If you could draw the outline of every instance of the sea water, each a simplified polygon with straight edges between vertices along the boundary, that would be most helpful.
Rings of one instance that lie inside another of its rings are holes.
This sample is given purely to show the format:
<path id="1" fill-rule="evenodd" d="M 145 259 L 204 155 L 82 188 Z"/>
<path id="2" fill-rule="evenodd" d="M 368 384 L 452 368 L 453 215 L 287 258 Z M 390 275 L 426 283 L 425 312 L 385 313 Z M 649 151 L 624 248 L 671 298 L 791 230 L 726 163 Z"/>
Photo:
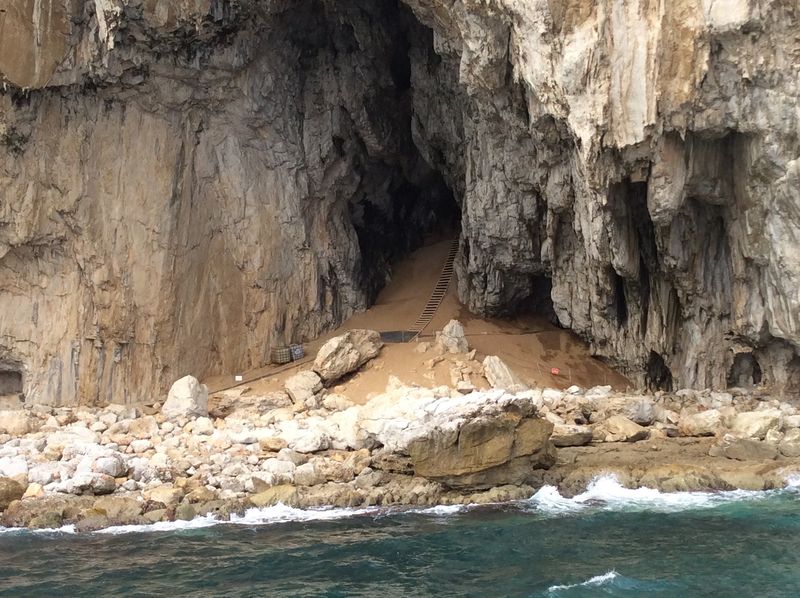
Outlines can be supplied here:
<path id="1" fill-rule="evenodd" d="M 112 528 L 91 534 L 75 534 L 71 528 L 35 532 L 0 529 L 0 596 L 377 596 L 381 598 L 430 596 L 800 596 L 800 493 L 796 485 L 770 492 L 664 493 L 647 489 L 627 490 L 611 477 L 595 480 L 585 493 L 568 500 L 551 487 L 542 488 L 530 500 L 501 505 L 400 510 L 370 509 L 304 511 L 280 505 L 251 511 L 224 524 L 207 517 L 188 522 Z"/>

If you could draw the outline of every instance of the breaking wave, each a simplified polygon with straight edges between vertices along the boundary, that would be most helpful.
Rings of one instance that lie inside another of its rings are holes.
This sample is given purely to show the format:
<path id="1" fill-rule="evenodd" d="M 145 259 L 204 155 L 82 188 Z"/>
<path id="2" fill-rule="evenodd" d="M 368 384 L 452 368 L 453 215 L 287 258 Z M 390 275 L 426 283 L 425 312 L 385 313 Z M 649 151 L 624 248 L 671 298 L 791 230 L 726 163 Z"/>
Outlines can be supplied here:
<path id="1" fill-rule="evenodd" d="M 583 582 L 574 584 L 556 585 L 551 586 L 547 589 L 549 593 L 553 593 L 578 587 L 596 587 L 604 585 L 620 577 L 616 571 L 612 570 L 601 575 L 595 576 Z"/>
<path id="2" fill-rule="evenodd" d="M 785 490 L 755 491 L 679 492 L 669 493 L 643 487 L 632 489 L 624 487 L 614 474 L 597 477 L 592 480 L 585 491 L 571 498 L 563 497 L 555 486 L 543 486 L 530 499 L 503 504 L 504 507 L 551 516 L 567 515 L 587 510 L 676 512 L 684 510 L 713 508 L 727 503 L 763 499 L 780 492 L 800 493 L 800 477 L 788 478 Z M 99 534 L 116 534 L 177 531 L 199 529 L 220 525 L 260 526 L 295 522 L 328 521 L 361 516 L 381 517 L 411 515 L 445 518 L 461 515 L 475 509 L 480 505 L 442 505 L 420 508 L 387 507 L 299 509 L 279 503 L 269 507 L 248 509 L 241 515 L 232 514 L 230 520 L 220 520 L 211 515 L 200 516 L 188 521 L 179 521 L 113 526 L 93 532 Z M 75 525 L 67 525 L 60 528 L 33 530 L 0 527 L 0 533 L 76 534 Z"/>
<path id="3" fill-rule="evenodd" d="M 764 498 L 770 491 L 750 491 L 742 490 L 707 492 L 679 492 L 669 493 L 643 487 L 632 489 L 624 487 L 614 475 L 604 475 L 594 479 L 584 492 L 570 498 L 563 497 L 554 486 L 544 486 L 527 502 L 541 512 L 555 515 L 572 513 L 591 508 L 606 510 L 617 510 L 671 512 L 693 509 L 713 508 L 726 503 Z"/>

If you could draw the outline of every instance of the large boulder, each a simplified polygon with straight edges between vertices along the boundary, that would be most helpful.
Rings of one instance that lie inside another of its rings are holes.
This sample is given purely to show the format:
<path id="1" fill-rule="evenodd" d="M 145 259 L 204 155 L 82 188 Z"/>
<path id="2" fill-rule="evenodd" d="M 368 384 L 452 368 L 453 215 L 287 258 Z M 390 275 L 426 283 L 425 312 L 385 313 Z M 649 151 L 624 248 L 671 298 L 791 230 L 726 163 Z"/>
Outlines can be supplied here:
<path id="1" fill-rule="evenodd" d="M 521 392 L 528 388 L 515 373 L 497 356 L 490 355 L 483 360 L 484 375 L 492 387 L 509 391 L 510 392 Z"/>
<path id="2" fill-rule="evenodd" d="M 375 331 L 356 329 L 328 340 L 320 349 L 315 359 L 313 368 L 325 382 L 330 382 L 342 377 L 358 369 L 368 361 L 378 355 L 383 345 L 379 333 Z"/>
<path id="3" fill-rule="evenodd" d="M 531 480 L 535 469 L 548 468 L 555 462 L 555 450 L 550 440 L 553 424 L 537 417 L 530 410 L 522 409 L 512 403 L 500 407 L 490 406 L 474 417 L 436 425 L 415 438 L 408 444 L 408 451 L 415 474 L 440 483 L 450 488 L 469 489 L 479 489 L 508 484 L 524 484 Z"/>
<path id="4" fill-rule="evenodd" d="M 192 376 L 185 376 L 174 383 L 169 392 L 168 397 L 161 410 L 164 416 L 170 419 L 206 416 L 208 415 L 208 389 Z"/>
<path id="5" fill-rule="evenodd" d="M 730 426 L 731 430 L 741 436 L 748 438 L 759 440 L 763 440 L 770 429 L 779 429 L 782 424 L 783 413 L 778 409 L 767 409 L 759 411 L 742 412 L 733 417 Z"/>
<path id="6" fill-rule="evenodd" d="M 443 352 L 452 353 L 466 353 L 469 349 L 462 324 L 456 320 L 451 320 L 436 337 L 436 344 Z"/>
<path id="7" fill-rule="evenodd" d="M 119 496 L 104 496 L 96 500 L 93 504 L 93 509 L 106 517 L 112 522 L 116 524 L 131 522 L 141 515 L 144 507 L 144 502 L 133 497 Z"/>
<path id="8" fill-rule="evenodd" d="M 551 439 L 555 447 L 583 446 L 591 443 L 593 436 L 593 432 L 591 426 L 575 425 L 560 423 L 555 423 Z"/>
<path id="9" fill-rule="evenodd" d="M 0 457 L 0 477 L 17 478 L 27 476 L 29 470 L 26 458 L 23 456 L 11 456 L 7 457 Z"/>
<path id="10" fill-rule="evenodd" d="M 116 489 L 116 485 L 115 478 L 107 474 L 94 472 L 80 472 L 64 484 L 62 490 L 68 494 L 85 495 L 99 495 L 112 494 Z"/>
<path id="11" fill-rule="evenodd" d="M 186 493 L 181 488 L 177 488 L 170 484 L 164 484 L 148 489 L 144 494 L 144 498 L 150 501 L 163 504 L 168 507 L 173 507 L 182 501 Z"/>
<path id="12" fill-rule="evenodd" d="M 716 409 L 710 409 L 695 414 L 687 415 L 681 417 L 678 423 L 678 427 L 679 433 L 683 436 L 691 437 L 714 436 L 721 429 L 723 422 L 722 414 Z"/>
<path id="13" fill-rule="evenodd" d="M 298 501 L 297 488 L 293 485 L 285 484 L 283 485 L 277 485 L 249 497 L 250 502 L 256 507 L 263 507 L 272 506 L 281 503 L 289 506 L 296 505 Z"/>
<path id="14" fill-rule="evenodd" d="M 614 416 L 621 416 L 641 426 L 650 426 L 657 418 L 657 409 L 651 397 L 641 396 L 599 397 L 595 395 L 586 397 L 581 403 L 581 407 L 591 412 L 591 420 L 596 423 L 605 421 Z"/>
<path id="15" fill-rule="evenodd" d="M 0 511 L 4 511 L 13 501 L 21 499 L 25 492 L 25 487 L 15 480 L 4 477 L 0 477 Z"/>
<path id="16" fill-rule="evenodd" d="M 101 456 L 94 461 L 91 467 L 93 472 L 98 473 L 105 474 L 114 478 L 121 477 L 127 473 L 128 468 L 124 459 L 121 455 L 115 454 L 113 455 Z"/>
<path id="17" fill-rule="evenodd" d="M 241 389 L 219 392 L 209 398 L 209 415 L 216 418 L 224 418 L 233 415 L 243 418 L 253 418 L 275 409 L 289 406 L 292 402 L 286 392 L 272 392 L 261 395 L 244 395 Z"/>
<path id="18" fill-rule="evenodd" d="M 282 422 L 280 436 L 283 439 L 287 442 L 288 448 L 298 453 L 306 454 L 326 450 L 330 447 L 330 439 L 326 433 L 318 426 L 303 428 L 299 427 L 292 420 L 287 422 Z"/>

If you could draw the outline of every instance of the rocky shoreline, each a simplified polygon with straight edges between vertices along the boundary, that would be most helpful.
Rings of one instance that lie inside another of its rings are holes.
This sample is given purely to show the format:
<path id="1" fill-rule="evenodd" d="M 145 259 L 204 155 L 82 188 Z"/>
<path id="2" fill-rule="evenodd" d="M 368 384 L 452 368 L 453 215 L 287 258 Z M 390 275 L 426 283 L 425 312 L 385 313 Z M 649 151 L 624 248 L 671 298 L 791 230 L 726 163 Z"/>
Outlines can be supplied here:
<path id="1" fill-rule="evenodd" d="M 58 408 L 38 406 L 0 412 L 0 526 L 48 529 L 74 524 L 76 531 L 91 531 L 111 526 L 191 519 L 209 514 L 223 521 L 250 508 L 283 504 L 299 508 L 481 504 L 529 498 L 542 485 L 554 485 L 567 497 L 582 492 L 596 476 L 613 472 L 624 486 L 674 491 L 779 488 L 800 472 L 800 412 L 793 404 L 751 391 L 620 394 L 608 387 L 556 389 L 526 389 L 496 357 L 477 364 L 453 326 L 425 351 L 460 354 L 469 368 L 481 368 L 496 388 L 486 391 L 444 387 L 431 389 L 406 386 L 394 378 L 385 392 L 361 406 L 330 390 L 335 381 L 362 366 L 381 351 L 379 336 L 371 331 L 354 331 L 325 343 L 311 369 L 299 372 L 287 381 L 285 392 L 250 397 L 240 389 L 208 397 L 206 389 L 190 376 L 177 381 L 165 403 L 146 408 L 115 405 L 99 408 Z"/>

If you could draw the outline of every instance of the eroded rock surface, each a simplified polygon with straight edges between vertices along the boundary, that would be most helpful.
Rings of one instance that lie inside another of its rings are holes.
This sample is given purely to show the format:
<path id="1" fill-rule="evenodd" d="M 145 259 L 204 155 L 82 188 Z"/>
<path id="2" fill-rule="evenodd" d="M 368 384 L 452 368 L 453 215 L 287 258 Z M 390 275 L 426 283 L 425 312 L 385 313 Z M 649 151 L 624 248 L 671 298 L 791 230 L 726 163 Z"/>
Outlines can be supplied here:
<path id="1" fill-rule="evenodd" d="M 456 264 L 460 297 L 473 312 L 493 315 L 538 308 L 592 342 L 594 352 L 609 358 L 634 380 L 661 388 L 767 384 L 786 391 L 800 387 L 800 260 L 800 137 L 796 110 L 800 89 L 796 66 L 798 17 L 794 2 L 745 0 L 653 3 L 642 0 L 332 1 L 9 0 L 0 16 L 0 370 L 21 378 L 26 401 L 55 404 L 142 401 L 164 392 L 178 371 L 204 376 L 262 365 L 266 347 L 313 337 L 369 304 L 390 273 L 389 262 L 420 242 L 424 232 L 461 222 L 461 250 Z"/>

